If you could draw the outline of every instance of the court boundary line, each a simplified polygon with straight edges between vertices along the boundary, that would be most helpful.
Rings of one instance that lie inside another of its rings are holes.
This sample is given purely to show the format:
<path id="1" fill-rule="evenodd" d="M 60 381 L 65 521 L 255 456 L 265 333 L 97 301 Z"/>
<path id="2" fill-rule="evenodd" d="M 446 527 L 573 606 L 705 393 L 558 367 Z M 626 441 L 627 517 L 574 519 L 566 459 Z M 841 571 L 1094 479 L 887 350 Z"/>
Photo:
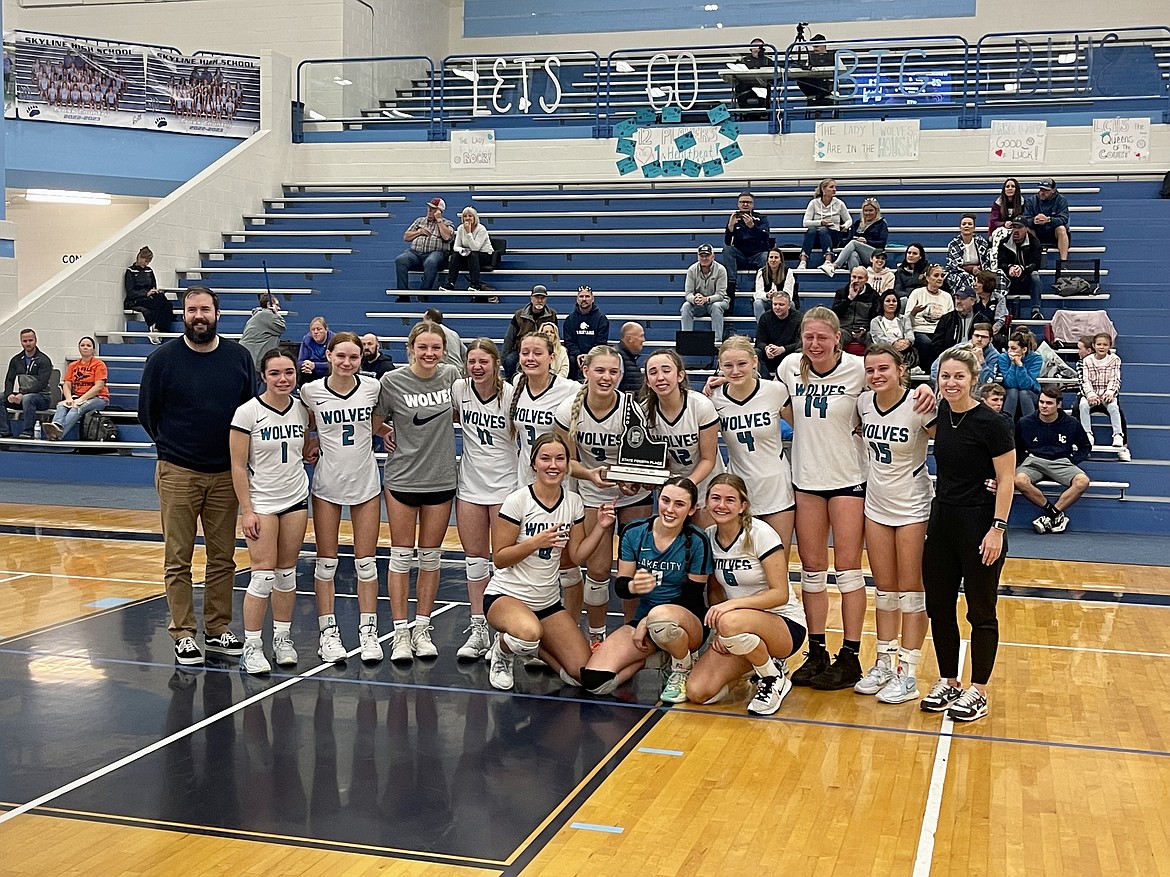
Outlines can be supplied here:
<path id="1" fill-rule="evenodd" d="M 28 637 L 50 632 L 85 621 L 101 617 L 145 604 L 165 597 L 165 592 L 136 599 L 126 603 L 56 622 L 46 626 L 0 639 L 0 651 L 6 650 L 8 644 Z M 20 650 L 7 650 L 15 652 Z"/>

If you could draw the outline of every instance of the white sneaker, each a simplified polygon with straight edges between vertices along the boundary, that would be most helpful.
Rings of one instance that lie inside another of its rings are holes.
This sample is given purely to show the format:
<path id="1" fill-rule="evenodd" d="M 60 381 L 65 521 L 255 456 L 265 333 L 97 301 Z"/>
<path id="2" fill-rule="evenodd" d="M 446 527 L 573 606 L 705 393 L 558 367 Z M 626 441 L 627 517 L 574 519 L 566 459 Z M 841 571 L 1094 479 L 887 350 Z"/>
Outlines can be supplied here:
<path id="1" fill-rule="evenodd" d="M 396 627 L 394 631 L 391 650 L 391 660 L 394 662 L 403 662 L 408 663 L 413 661 L 413 651 L 411 645 L 411 632 L 409 628 L 405 627 Z"/>
<path id="2" fill-rule="evenodd" d="M 257 675 L 263 675 L 271 672 L 271 666 L 264 654 L 262 643 L 246 641 L 244 645 L 243 654 L 241 658 L 241 666 L 248 674 Z"/>
<path id="3" fill-rule="evenodd" d="M 819 267 L 821 271 L 831 278 L 835 275 L 835 266 L 831 261 L 827 260 Z"/>
<path id="4" fill-rule="evenodd" d="M 273 653 L 276 665 L 284 667 L 293 666 L 298 663 L 298 655 L 292 641 L 291 635 L 283 633 L 276 633 L 273 639 Z"/>
<path id="5" fill-rule="evenodd" d="M 1118 433 L 1113 436 L 1112 443 L 1112 447 L 1116 449 L 1122 448 L 1125 446 L 1124 437 L 1122 434 Z"/>
<path id="6" fill-rule="evenodd" d="M 1127 447 L 1123 447 L 1118 450 L 1117 455 L 1118 461 L 1125 462 L 1131 462 L 1131 453 Z"/>
<path id="7" fill-rule="evenodd" d="M 760 678 L 757 682 L 755 695 L 748 705 L 748 712 L 757 715 L 772 715 L 779 709 L 784 699 L 793 687 L 791 682 L 786 676 L 771 676 Z"/>
<path id="8" fill-rule="evenodd" d="M 438 651 L 431 638 L 430 632 L 434 627 L 420 625 L 416 622 L 411 629 L 411 644 L 414 654 L 421 658 L 433 658 L 438 656 Z"/>
<path id="9" fill-rule="evenodd" d="M 890 681 L 895 674 L 888 664 L 878 661 L 867 673 L 863 678 L 854 685 L 854 692 L 865 695 L 874 695 L 881 691 Z"/>
<path id="10" fill-rule="evenodd" d="M 320 632 L 318 655 L 324 661 L 330 663 L 344 662 L 347 656 L 347 652 L 342 642 L 338 625 L 331 625 Z"/>
<path id="11" fill-rule="evenodd" d="M 368 624 L 359 628 L 360 659 L 364 662 L 380 662 L 384 656 L 383 649 L 379 641 L 377 626 L 373 624 Z"/>
<path id="12" fill-rule="evenodd" d="M 486 621 L 477 621 L 473 619 L 465 632 L 469 634 L 467 641 L 457 650 L 457 658 L 464 660 L 477 660 L 485 656 L 490 648 L 490 633 Z"/>
<path id="13" fill-rule="evenodd" d="M 488 653 L 489 667 L 489 681 L 492 687 L 501 690 L 510 690 L 514 687 L 513 655 L 503 653 L 498 639 L 492 643 Z"/>
<path id="14" fill-rule="evenodd" d="M 917 699 L 920 695 L 916 678 L 897 672 L 876 696 L 877 701 L 887 704 L 900 704 Z"/>

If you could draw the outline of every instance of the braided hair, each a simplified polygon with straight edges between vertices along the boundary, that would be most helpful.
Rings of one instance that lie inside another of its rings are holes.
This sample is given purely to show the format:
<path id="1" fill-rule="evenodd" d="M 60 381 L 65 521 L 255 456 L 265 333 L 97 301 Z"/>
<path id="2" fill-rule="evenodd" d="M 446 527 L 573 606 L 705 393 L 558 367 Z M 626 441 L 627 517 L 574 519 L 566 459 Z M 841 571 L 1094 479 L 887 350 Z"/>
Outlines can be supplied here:
<path id="1" fill-rule="evenodd" d="M 522 369 L 515 385 L 515 390 L 508 414 L 509 426 L 509 434 L 513 439 L 517 434 L 517 429 L 515 421 L 515 415 L 522 392 L 527 387 L 528 381 L 527 375 Z M 521 338 L 517 350 L 526 339 L 539 339 L 546 347 L 550 357 L 554 354 L 555 349 L 551 340 L 548 336 L 535 331 L 526 334 Z"/>
<path id="2" fill-rule="evenodd" d="M 589 388 L 587 379 L 574 398 L 572 406 L 568 434 L 573 438 L 579 422 L 581 409 L 587 396 Z M 619 355 L 615 349 L 607 345 L 597 345 L 584 355 L 584 369 L 588 369 L 596 359 L 608 356 L 621 361 Z"/>

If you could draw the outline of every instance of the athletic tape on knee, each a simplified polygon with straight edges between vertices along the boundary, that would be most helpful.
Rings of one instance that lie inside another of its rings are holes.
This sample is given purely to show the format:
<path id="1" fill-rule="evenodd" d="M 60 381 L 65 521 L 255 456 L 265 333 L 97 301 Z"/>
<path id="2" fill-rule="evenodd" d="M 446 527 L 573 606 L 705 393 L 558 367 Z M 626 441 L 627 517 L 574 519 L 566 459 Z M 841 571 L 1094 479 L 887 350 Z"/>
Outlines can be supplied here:
<path id="1" fill-rule="evenodd" d="M 268 597 L 272 590 L 276 580 L 276 576 L 274 572 L 270 570 L 252 570 L 249 582 L 247 589 L 247 593 L 258 598 L 265 599 Z"/>
<path id="2" fill-rule="evenodd" d="M 502 638 L 509 650 L 513 654 L 523 658 L 535 657 L 538 653 L 540 641 L 528 641 L 522 640 L 507 633 L 503 633 Z"/>
<path id="3" fill-rule="evenodd" d="M 608 579 L 604 581 L 598 581 L 586 575 L 584 579 L 585 584 L 584 588 L 583 601 L 587 606 L 604 606 L 608 605 L 609 599 L 609 583 Z"/>
<path id="4" fill-rule="evenodd" d="M 297 586 L 296 573 L 296 568 L 280 569 L 275 569 L 276 579 L 274 589 L 279 592 L 294 592 Z"/>
<path id="5" fill-rule="evenodd" d="M 377 571 L 375 557 L 369 557 L 355 558 L 356 577 L 359 582 L 377 581 Z"/>
<path id="6" fill-rule="evenodd" d="M 685 637 L 687 632 L 675 621 L 670 619 L 648 621 L 649 633 L 655 644 L 664 647 Z"/>
<path id="7" fill-rule="evenodd" d="M 389 570 L 396 573 L 410 573 L 413 562 L 413 551 L 411 548 L 399 547 L 392 547 L 390 551 Z"/>
<path id="8" fill-rule="evenodd" d="M 859 569 L 853 569 L 851 570 L 840 570 L 835 572 L 835 582 L 840 593 L 844 594 L 859 590 L 864 589 L 865 585 L 863 572 Z"/>
<path id="9" fill-rule="evenodd" d="M 801 575 L 801 587 L 802 593 L 819 593 L 825 591 L 827 586 L 827 571 L 808 571 L 802 570 Z"/>
<path id="10" fill-rule="evenodd" d="M 420 548 L 418 551 L 420 570 L 437 570 L 441 568 L 442 551 L 441 548 Z"/>
<path id="11" fill-rule="evenodd" d="M 909 592 L 900 592 L 899 597 L 900 610 L 904 614 L 912 614 L 926 611 L 926 606 L 925 593 L 921 591 L 913 591 Z"/>
<path id="12" fill-rule="evenodd" d="M 896 592 L 892 592 L 877 590 L 876 593 L 875 608 L 880 611 L 898 611 L 900 607 L 900 595 Z"/>
<path id="13" fill-rule="evenodd" d="M 719 640 L 729 653 L 735 655 L 746 655 L 751 653 L 759 646 L 761 641 L 758 635 L 751 633 L 742 633 L 728 636 L 719 635 Z"/>
<path id="14" fill-rule="evenodd" d="M 583 577 L 580 567 L 573 566 L 569 568 L 560 570 L 559 575 L 559 582 L 562 590 L 582 585 Z"/>
<path id="15" fill-rule="evenodd" d="M 476 582 L 490 578 L 491 574 L 491 563 L 489 559 L 485 557 L 476 557 L 469 556 L 465 557 L 466 575 L 468 581 Z"/>
<path id="16" fill-rule="evenodd" d="M 315 562 L 314 569 L 314 578 L 319 581 L 330 582 L 334 579 L 338 565 L 338 558 L 328 558 L 318 557 Z"/>

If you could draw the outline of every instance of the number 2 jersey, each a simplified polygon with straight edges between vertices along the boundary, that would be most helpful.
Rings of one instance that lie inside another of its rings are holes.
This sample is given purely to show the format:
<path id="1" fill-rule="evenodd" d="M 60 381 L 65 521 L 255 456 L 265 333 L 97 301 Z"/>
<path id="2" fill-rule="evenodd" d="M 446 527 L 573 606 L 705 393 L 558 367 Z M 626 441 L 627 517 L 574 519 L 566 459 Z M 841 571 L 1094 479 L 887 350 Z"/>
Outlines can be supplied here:
<path id="1" fill-rule="evenodd" d="M 862 434 L 869 456 L 868 483 L 865 504 L 865 516 L 877 523 L 893 527 L 928 521 L 934 493 L 926 462 L 929 435 L 926 431 L 935 421 L 937 415 L 933 412 L 921 414 L 914 412 L 911 391 L 906 390 L 899 401 L 887 412 L 878 407 L 875 392 L 868 390 L 860 396 L 857 405 L 862 424 Z"/>
<path id="2" fill-rule="evenodd" d="M 496 569 L 485 591 L 487 595 L 504 595 L 516 598 L 535 612 L 555 605 L 561 598 L 559 572 L 563 548 L 549 548 L 536 551 L 512 566 Z M 520 527 L 517 544 L 528 540 L 553 527 L 578 524 L 584 522 L 584 507 L 580 496 L 562 487 L 559 500 L 552 507 L 546 507 L 536 496 L 531 486 L 525 486 L 511 493 L 503 502 L 498 516 Z"/>
<path id="3" fill-rule="evenodd" d="M 314 496 L 338 505 L 353 505 L 365 502 L 380 494 L 379 472 L 373 450 L 371 416 L 379 395 L 379 383 L 373 379 L 355 375 L 356 384 L 349 393 L 341 395 L 329 388 L 327 378 L 308 382 L 300 388 L 301 399 L 313 415 L 320 444 L 320 456 L 314 471 L 312 490 Z"/>
<path id="4" fill-rule="evenodd" d="M 231 428 L 249 436 L 248 472 L 249 494 L 253 509 L 258 514 L 279 514 L 303 502 L 308 496 L 308 479 L 302 456 L 308 421 L 307 410 L 300 400 L 290 397 L 287 409 L 283 412 L 270 407 L 257 396 L 240 406 L 232 417 Z"/>
<path id="5" fill-rule="evenodd" d="M 706 530 L 712 549 L 715 575 L 729 600 L 752 596 L 768 591 L 768 583 L 763 564 L 764 559 L 783 548 L 781 537 L 765 521 L 753 519 L 750 534 L 752 545 L 749 551 L 745 544 L 745 532 L 742 528 L 730 545 L 725 548 L 718 541 L 717 526 L 713 525 Z M 768 611 L 807 627 L 805 616 L 800 599 L 789 583 L 789 594 L 787 602 Z M 786 566 L 783 573 L 787 579 L 788 571 Z"/>
<path id="6" fill-rule="evenodd" d="M 464 501 L 480 505 L 499 505 L 518 487 L 516 441 L 510 434 L 508 419 L 514 388 L 509 384 L 504 384 L 498 393 L 485 400 L 480 397 L 471 378 L 463 378 L 456 381 L 451 388 L 452 403 L 458 413 L 462 429 L 462 450 L 459 463 L 457 496 Z"/>
<path id="7" fill-rule="evenodd" d="M 711 400 L 696 391 L 688 390 L 684 398 L 682 410 L 674 422 L 668 421 L 659 411 L 654 424 L 648 430 L 654 438 L 666 441 L 668 450 L 667 465 L 671 475 L 690 477 L 700 459 L 700 434 L 704 429 L 719 427 L 719 417 Z M 698 487 L 700 505 L 704 505 L 707 487 L 711 478 L 724 471 L 722 456 L 717 451 L 715 465 L 711 472 Z"/>
<path id="8" fill-rule="evenodd" d="M 758 380 L 756 387 L 746 399 L 738 401 L 730 397 L 727 384 L 716 388 L 712 399 L 719 418 L 722 435 L 728 454 L 728 470 L 742 478 L 747 486 L 753 514 L 760 516 L 788 510 L 795 505 L 790 464 L 785 454 L 780 429 L 780 412 L 788 402 L 788 391 L 784 385 L 775 381 Z"/>

